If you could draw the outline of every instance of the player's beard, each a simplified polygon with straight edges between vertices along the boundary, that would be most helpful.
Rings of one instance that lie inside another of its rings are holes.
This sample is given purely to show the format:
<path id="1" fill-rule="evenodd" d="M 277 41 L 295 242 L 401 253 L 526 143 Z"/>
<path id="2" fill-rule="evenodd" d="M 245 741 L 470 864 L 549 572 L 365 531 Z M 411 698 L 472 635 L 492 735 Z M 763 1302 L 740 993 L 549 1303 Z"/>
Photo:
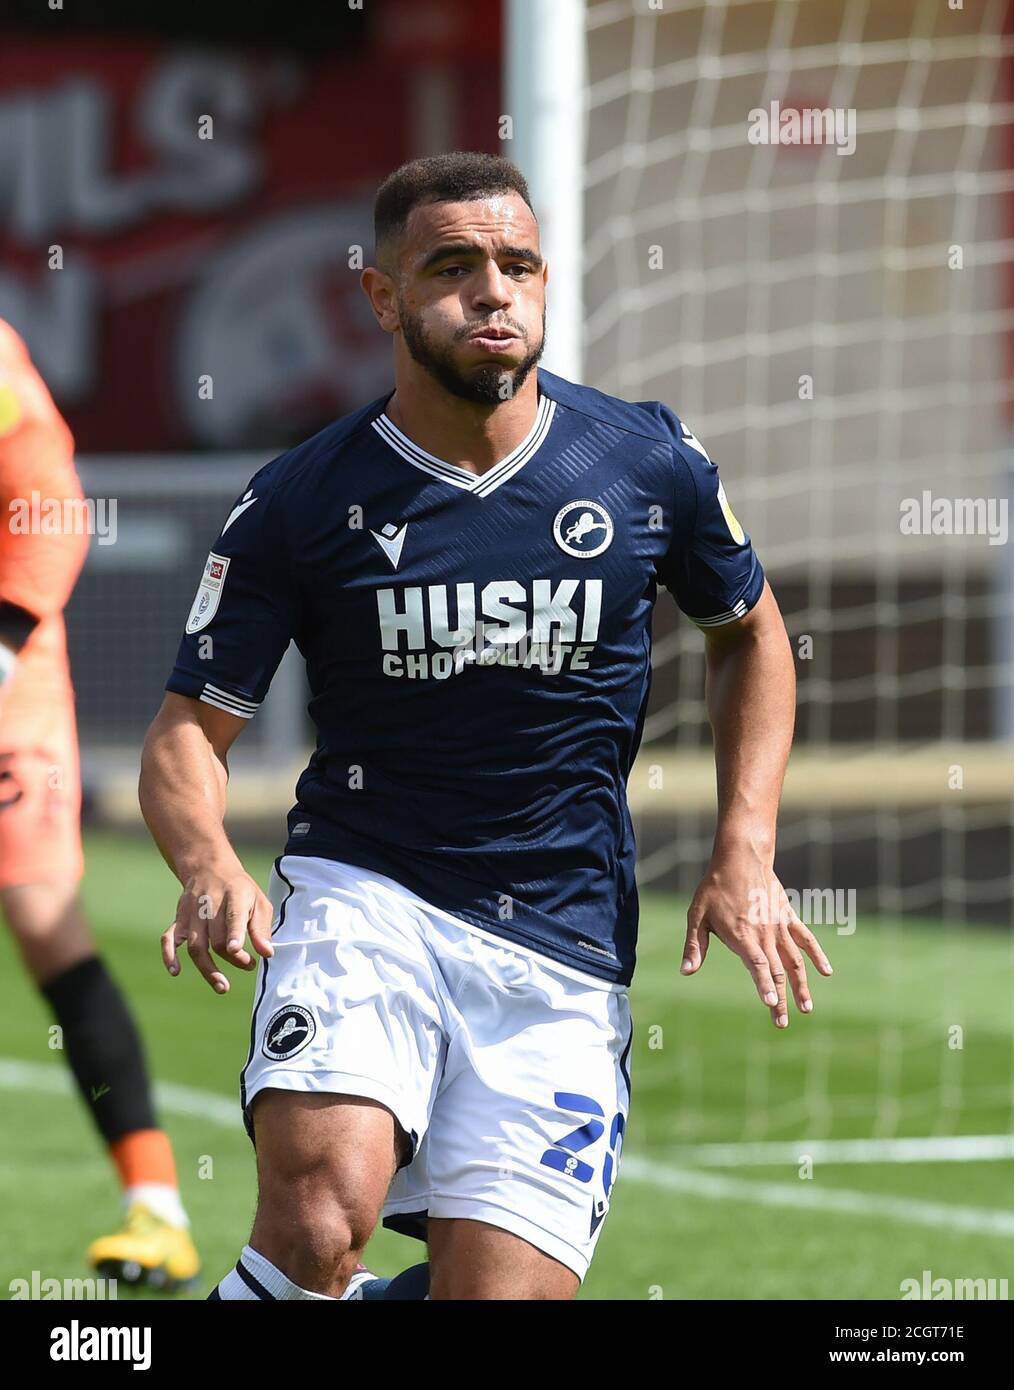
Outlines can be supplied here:
<path id="1" fill-rule="evenodd" d="M 437 346 L 427 336 L 421 319 L 399 304 L 399 319 L 406 347 L 411 357 L 453 395 L 475 403 L 494 405 L 517 394 L 531 371 L 544 352 L 546 315 L 543 309 L 541 338 L 537 346 L 527 352 L 522 361 L 511 368 L 493 361 L 465 370 L 458 365 L 453 354 L 453 347 L 474 331 L 474 325 L 461 329 L 451 344 Z"/>

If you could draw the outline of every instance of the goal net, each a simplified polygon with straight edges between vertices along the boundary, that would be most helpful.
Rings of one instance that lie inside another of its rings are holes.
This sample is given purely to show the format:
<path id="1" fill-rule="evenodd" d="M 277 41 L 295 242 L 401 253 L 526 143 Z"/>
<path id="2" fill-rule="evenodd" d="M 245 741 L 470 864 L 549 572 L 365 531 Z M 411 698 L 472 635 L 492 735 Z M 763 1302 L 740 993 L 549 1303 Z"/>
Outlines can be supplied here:
<path id="1" fill-rule="evenodd" d="M 1011 1119 L 1012 1073 L 1010 1050 L 975 1068 L 942 1038 L 946 1022 L 966 1022 L 967 923 L 991 923 L 1010 934 L 1012 835 L 1012 546 L 1005 527 L 1010 484 L 1011 191 L 1011 37 L 1002 0 L 590 0 L 586 7 L 584 382 L 629 399 L 665 399 L 719 462 L 733 507 L 753 538 L 786 617 L 799 678 L 797 740 L 781 821 L 779 868 L 784 884 L 810 896 L 826 947 L 870 979 L 870 1093 L 838 1077 L 826 1032 L 807 1052 L 805 1081 L 778 1088 L 774 1040 L 744 1058 L 745 1139 L 828 1133 L 868 1136 L 976 1134 Z M 644 884 L 692 891 L 710 852 L 714 796 L 699 633 L 659 604 L 653 705 L 633 786 Z M 691 1028 L 678 1044 L 690 1101 L 673 1120 L 673 1138 L 698 1138 L 703 1118 L 692 1102 L 696 1057 Z M 934 947 L 913 961 L 903 925 L 920 918 L 947 924 Z M 945 1004 L 919 1013 L 921 989 Z"/>

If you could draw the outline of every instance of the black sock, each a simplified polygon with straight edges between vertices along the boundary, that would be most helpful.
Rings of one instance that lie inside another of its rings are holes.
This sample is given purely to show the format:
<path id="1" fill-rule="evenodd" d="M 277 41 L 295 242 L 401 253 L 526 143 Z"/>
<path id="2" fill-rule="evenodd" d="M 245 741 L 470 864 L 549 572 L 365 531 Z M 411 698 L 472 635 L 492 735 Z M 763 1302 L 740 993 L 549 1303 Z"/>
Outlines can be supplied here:
<path id="1" fill-rule="evenodd" d="M 121 992 L 98 956 L 81 961 L 40 988 L 62 1029 L 64 1051 L 87 1108 L 108 1145 L 130 1132 L 157 1127 L 140 1036 Z"/>

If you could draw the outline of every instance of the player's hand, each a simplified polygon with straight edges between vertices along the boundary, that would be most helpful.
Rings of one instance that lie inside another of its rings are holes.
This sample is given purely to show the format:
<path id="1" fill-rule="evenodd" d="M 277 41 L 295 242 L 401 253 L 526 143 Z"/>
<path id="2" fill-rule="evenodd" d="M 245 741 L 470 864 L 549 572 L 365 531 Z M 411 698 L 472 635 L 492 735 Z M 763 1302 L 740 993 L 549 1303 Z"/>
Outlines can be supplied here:
<path id="1" fill-rule="evenodd" d="M 749 849 L 715 856 L 690 906 L 681 974 L 696 974 L 705 960 L 710 933 L 715 935 L 741 959 L 753 978 L 760 1000 L 769 1007 L 775 1027 L 788 1027 L 786 977 L 790 983 L 797 1008 L 804 1014 L 813 1010 L 802 952 L 806 953 L 822 975 L 831 976 L 832 967 L 816 938 L 794 912 L 780 882 L 769 867 Z"/>
<path id="2" fill-rule="evenodd" d="M 263 957 L 272 957 L 271 926 L 274 914 L 272 904 L 253 879 L 239 867 L 225 871 L 207 870 L 196 873 L 187 883 L 179 900 L 174 921 L 161 937 L 162 960 L 171 976 L 180 973 L 179 947 L 184 944 L 193 963 L 215 991 L 220 994 L 229 992 L 229 981 L 215 963 L 212 952 L 242 970 L 253 970 L 257 962 L 243 944 L 248 934 L 254 952 Z"/>

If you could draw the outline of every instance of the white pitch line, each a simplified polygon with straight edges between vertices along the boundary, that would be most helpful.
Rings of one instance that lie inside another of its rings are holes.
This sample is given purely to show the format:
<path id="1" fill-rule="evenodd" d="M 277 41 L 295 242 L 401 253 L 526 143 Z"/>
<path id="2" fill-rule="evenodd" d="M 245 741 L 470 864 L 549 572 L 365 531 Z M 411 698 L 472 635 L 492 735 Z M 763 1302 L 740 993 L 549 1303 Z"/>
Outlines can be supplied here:
<path id="1" fill-rule="evenodd" d="M 1001 1209 L 987 1209 L 892 1197 L 844 1189 L 818 1187 L 804 1180 L 788 1183 L 761 1182 L 668 1165 L 633 1154 L 623 1154 L 620 1172 L 626 1180 L 710 1200 L 742 1202 L 752 1205 L 827 1211 L 863 1218 L 880 1218 L 904 1223 L 1004 1237 L 1014 1237 L 1014 1213 Z M 168 1113 L 204 1120 L 223 1127 L 241 1129 L 239 1104 L 222 1095 L 170 1083 L 159 1083 L 154 1087 L 157 1104 Z M 0 1059 L 0 1089 L 40 1092 L 70 1096 L 74 1089 L 69 1072 L 60 1067 L 12 1059 Z"/>
<path id="2" fill-rule="evenodd" d="M 814 1186 L 812 1182 L 800 1180 L 793 1183 L 769 1183 L 672 1167 L 635 1155 L 624 1155 L 620 1164 L 619 1177 L 696 1197 L 745 1203 L 750 1205 L 824 1211 L 867 1219 L 878 1218 L 910 1224 L 1002 1237 L 1014 1237 L 1014 1212 L 1000 1209 L 986 1209 L 892 1197 L 849 1190 Z"/>
<path id="3" fill-rule="evenodd" d="M 743 1166 L 787 1163 L 796 1165 L 806 1156 L 817 1162 L 838 1164 L 898 1162 L 902 1163 L 982 1161 L 1014 1158 L 1014 1135 L 965 1135 L 886 1138 L 743 1142 L 697 1145 L 677 1150 L 671 1155 L 681 1163 L 706 1166 Z"/>

